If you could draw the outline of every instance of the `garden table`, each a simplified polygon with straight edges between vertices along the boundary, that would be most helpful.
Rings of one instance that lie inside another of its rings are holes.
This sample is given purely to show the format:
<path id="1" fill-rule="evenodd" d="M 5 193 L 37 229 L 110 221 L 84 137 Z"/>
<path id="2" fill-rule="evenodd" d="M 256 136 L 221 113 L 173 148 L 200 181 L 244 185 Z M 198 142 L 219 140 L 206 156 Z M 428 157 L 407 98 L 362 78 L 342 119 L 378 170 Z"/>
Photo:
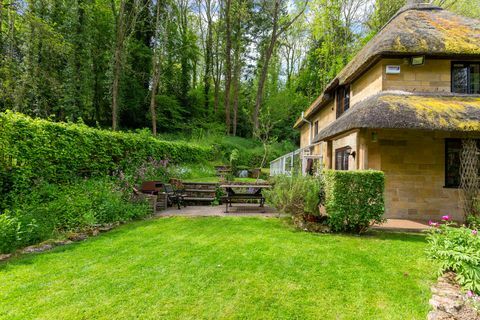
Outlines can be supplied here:
<path id="1" fill-rule="evenodd" d="M 232 206 L 233 201 L 238 200 L 260 200 L 260 207 L 264 208 L 265 199 L 261 190 L 271 188 L 271 185 L 267 184 L 224 184 L 219 186 L 225 190 L 227 195 L 223 197 L 226 204 L 226 208 L 225 213 L 229 213 L 228 208 Z M 265 210 L 261 211 L 265 213 Z"/>

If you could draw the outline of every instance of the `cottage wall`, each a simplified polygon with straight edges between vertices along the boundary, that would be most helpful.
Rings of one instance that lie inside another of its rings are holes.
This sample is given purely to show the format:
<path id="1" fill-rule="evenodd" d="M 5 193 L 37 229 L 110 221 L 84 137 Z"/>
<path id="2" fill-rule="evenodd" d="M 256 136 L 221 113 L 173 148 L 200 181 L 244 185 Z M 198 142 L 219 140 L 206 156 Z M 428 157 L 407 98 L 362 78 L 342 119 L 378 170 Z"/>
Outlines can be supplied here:
<path id="1" fill-rule="evenodd" d="M 368 169 L 384 170 L 386 178 L 386 187 L 385 191 L 386 203 L 386 217 L 426 220 L 433 219 L 438 219 L 443 215 L 448 214 L 459 220 L 463 220 L 463 214 L 460 206 L 458 189 L 444 188 L 445 178 L 445 134 L 418 131 L 402 130 L 366 130 L 363 134 L 363 138 L 368 148 L 368 160 L 364 166 Z M 376 142 L 372 141 L 372 133 L 375 133 Z"/>
<path id="2" fill-rule="evenodd" d="M 411 66 L 408 59 L 384 59 L 381 61 L 383 78 L 383 90 L 398 90 L 414 92 L 451 92 L 451 60 L 431 59 L 427 57 L 423 66 Z M 400 65 L 400 74 L 386 74 L 386 65 Z"/>
<path id="3" fill-rule="evenodd" d="M 310 128 L 308 124 L 306 122 L 300 129 L 300 148 L 304 148 L 308 146 L 310 142 Z"/>
<path id="4" fill-rule="evenodd" d="M 382 64 L 383 63 L 379 62 L 368 71 L 361 76 L 360 78 L 353 82 L 350 88 L 350 92 L 351 96 L 350 101 L 350 105 L 352 106 L 356 103 L 362 100 L 378 93 L 382 90 L 383 86 L 383 82 L 382 75 L 383 77 L 382 68 Z"/>
<path id="5" fill-rule="evenodd" d="M 332 101 L 327 105 L 317 112 L 310 120 L 312 123 L 312 133 L 315 129 L 315 122 L 318 121 L 319 132 L 321 130 L 331 123 L 336 120 L 336 116 L 334 106 L 334 102 Z M 310 132 L 309 130 L 309 126 L 306 122 L 301 128 L 301 133 L 300 131 L 301 136 L 300 147 L 303 148 L 309 145 L 309 136 Z M 320 150 L 319 148 L 314 150 Z M 317 154 L 316 152 L 311 154 Z"/>

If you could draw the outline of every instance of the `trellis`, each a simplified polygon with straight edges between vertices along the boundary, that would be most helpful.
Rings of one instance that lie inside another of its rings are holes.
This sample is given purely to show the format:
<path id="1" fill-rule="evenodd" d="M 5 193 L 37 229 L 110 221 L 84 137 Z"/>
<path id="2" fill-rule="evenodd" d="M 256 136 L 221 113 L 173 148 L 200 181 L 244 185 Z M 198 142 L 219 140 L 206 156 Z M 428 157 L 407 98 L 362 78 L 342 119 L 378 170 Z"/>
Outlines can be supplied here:
<path id="1" fill-rule="evenodd" d="M 477 146 L 477 141 L 474 139 L 463 139 L 462 141 L 463 149 L 462 147 L 460 166 L 461 179 L 460 186 L 461 190 L 460 194 L 465 216 L 467 217 L 471 215 L 480 216 L 480 208 L 479 210 L 480 201 L 479 197 L 480 187 L 479 171 L 480 167 L 480 151 Z"/>

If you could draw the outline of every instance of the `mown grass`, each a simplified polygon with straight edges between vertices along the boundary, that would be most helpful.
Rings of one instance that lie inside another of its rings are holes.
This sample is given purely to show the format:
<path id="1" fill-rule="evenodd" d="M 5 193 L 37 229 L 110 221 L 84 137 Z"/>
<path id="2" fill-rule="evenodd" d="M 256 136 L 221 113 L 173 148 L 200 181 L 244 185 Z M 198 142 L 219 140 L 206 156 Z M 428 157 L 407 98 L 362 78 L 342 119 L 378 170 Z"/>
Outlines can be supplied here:
<path id="1" fill-rule="evenodd" d="M 233 218 L 169 218 L 132 223 L 87 241 L 59 248 L 47 253 L 25 256 L 0 265 L 0 318 L 9 319 L 425 319 L 428 310 L 429 284 L 434 277 L 431 267 L 424 256 L 425 238 L 420 235 L 377 233 L 365 236 L 327 235 L 298 232 L 279 219 Z"/>

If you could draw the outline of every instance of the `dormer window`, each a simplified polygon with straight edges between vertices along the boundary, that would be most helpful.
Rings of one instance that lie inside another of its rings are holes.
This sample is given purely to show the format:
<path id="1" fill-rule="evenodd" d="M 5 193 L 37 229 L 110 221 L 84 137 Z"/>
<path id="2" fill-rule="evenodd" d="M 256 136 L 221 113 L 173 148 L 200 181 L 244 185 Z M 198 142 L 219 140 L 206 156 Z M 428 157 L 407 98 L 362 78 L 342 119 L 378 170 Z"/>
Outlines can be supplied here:
<path id="1" fill-rule="evenodd" d="M 478 62 L 473 63 L 467 62 L 454 62 L 452 65 L 452 93 L 475 94 L 480 94 L 480 63 Z"/>
<path id="2" fill-rule="evenodd" d="M 343 113 L 349 109 L 350 105 L 350 86 L 343 86 L 338 89 L 336 94 L 337 100 L 337 110 L 336 114 L 337 118 L 343 114 Z"/>

